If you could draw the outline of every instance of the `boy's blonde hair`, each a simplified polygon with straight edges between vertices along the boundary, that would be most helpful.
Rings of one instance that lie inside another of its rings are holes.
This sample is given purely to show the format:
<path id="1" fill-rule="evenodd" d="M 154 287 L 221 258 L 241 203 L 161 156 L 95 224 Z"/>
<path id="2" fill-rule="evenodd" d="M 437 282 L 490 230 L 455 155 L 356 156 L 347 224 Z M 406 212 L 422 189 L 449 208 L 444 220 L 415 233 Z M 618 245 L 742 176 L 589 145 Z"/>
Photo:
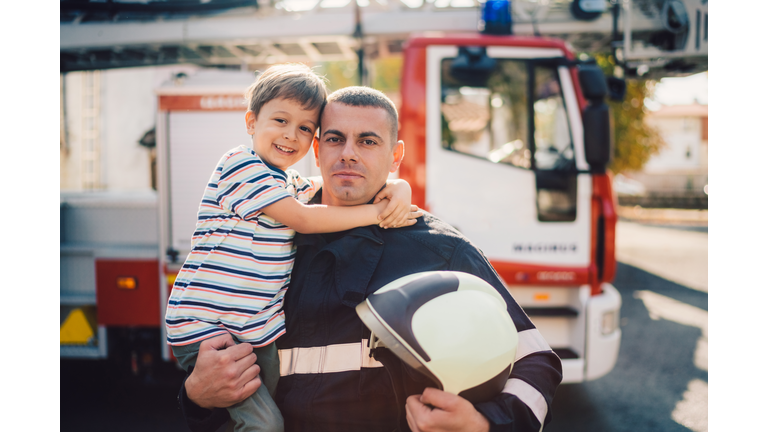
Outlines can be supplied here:
<path id="1" fill-rule="evenodd" d="M 245 97 L 248 107 L 257 117 L 262 106 L 271 100 L 280 98 L 293 100 L 301 104 L 304 109 L 310 110 L 324 107 L 327 91 L 325 81 L 306 65 L 298 63 L 286 63 L 272 66 L 258 76 L 256 80 L 245 92 Z"/>

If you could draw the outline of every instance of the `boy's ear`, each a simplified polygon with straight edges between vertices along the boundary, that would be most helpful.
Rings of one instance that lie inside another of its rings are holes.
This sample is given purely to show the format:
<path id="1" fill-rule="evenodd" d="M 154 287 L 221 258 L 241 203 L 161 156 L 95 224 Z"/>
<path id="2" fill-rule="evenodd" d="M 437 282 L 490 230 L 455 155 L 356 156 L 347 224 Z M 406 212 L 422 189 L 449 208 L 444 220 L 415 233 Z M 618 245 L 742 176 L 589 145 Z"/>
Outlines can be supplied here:
<path id="1" fill-rule="evenodd" d="M 247 132 L 249 135 L 253 135 L 255 132 L 255 125 L 256 117 L 255 113 L 251 110 L 247 110 L 245 117 L 245 120 Z"/>
<path id="2" fill-rule="evenodd" d="M 319 141 L 317 136 L 316 135 L 313 139 L 312 147 L 313 149 L 316 165 L 317 167 L 321 166 L 319 164 Z"/>
<path id="3" fill-rule="evenodd" d="M 404 157 L 404 141 L 399 140 L 396 144 L 393 150 L 393 162 L 390 168 L 390 172 L 392 173 L 396 172 L 400 165 Z"/>

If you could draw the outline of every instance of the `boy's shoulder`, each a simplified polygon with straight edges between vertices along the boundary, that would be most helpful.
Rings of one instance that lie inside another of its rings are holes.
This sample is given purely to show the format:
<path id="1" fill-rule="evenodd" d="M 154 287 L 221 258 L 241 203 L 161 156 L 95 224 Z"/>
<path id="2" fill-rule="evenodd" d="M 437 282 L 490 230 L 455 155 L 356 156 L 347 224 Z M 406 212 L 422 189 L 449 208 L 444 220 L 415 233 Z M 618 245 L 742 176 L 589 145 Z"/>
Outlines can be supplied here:
<path id="1" fill-rule="evenodd" d="M 272 175 L 271 176 L 284 182 L 288 182 L 290 177 L 286 172 L 265 162 L 254 150 L 243 145 L 241 145 L 226 152 L 221 158 L 216 169 L 223 174 L 228 173 L 234 173 L 246 169 L 252 174 L 254 170 L 265 171 Z"/>
<path id="2" fill-rule="evenodd" d="M 220 160 L 220 165 L 236 161 L 250 159 L 255 159 L 262 163 L 261 159 L 252 149 L 242 145 L 239 146 L 231 149 L 224 153 Z"/>

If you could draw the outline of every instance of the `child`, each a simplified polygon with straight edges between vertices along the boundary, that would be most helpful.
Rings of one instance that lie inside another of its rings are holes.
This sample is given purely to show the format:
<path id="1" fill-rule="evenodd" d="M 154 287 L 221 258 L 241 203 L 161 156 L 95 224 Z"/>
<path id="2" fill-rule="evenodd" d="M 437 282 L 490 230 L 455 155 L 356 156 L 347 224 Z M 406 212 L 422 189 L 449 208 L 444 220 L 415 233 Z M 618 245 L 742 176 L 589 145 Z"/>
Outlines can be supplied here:
<path id="1" fill-rule="evenodd" d="M 302 159 L 312 145 L 327 92 L 322 79 L 305 65 L 287 64 L 268 68 L 245 93 L 250 108 L 246 114 L 246 125 L 254 148 L 242 146 L 229 151 L 220 160 L 208 183 L 199 208 L 196 229 L 192 238 L 192 249 L 173 286 L 166 313 L 167 339 L 181 366 L 186 369 L 194 365 L 202 340 L 230 332 L 236 341 L 253 345 L 264 383 L 253 396 L 228 409 L 237 432 L 256 430 L 283 431 L 283 419 L 273 400 L 279 374 L 279 360 L 274 341 L 285 332 L 282 303 L 290 278 L 295 252 L 292 241 L 295 231 L 306 233 L 334 232 L 380 223 L 384 228 L 412 225 L 421 214 L 410 202 L 410 188 L 406 182 L 394 181 L 375 197 L 376 204 L 347 207 L 306 205 L 320 185 L 318 180 L 305 179 L 287 168 Z"/>

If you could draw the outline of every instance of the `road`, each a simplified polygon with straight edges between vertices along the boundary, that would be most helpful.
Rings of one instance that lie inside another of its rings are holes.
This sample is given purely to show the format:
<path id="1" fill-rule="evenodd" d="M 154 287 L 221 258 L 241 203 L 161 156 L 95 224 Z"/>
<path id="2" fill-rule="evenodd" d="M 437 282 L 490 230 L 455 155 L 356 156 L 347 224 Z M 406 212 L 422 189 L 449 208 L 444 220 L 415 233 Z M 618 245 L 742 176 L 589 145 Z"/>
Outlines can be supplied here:
<path id="1" fill-rule="evenodd" d="M 707 432 L 707 391 L 708 387 L 707 334 L 708 287 L 706 283 L 707 253 L 707 229 L 663 228 L 620 221 L 617 230 L 617 255 L 620 261 L 614 284 L 622 294 L 621 322 L 623 337 L 617 365 L 607 376 L 588 383 L 564 385 L 558 389 L 552 409 L 553 421 L 545 430 L 549 432 L 696 431 Z M 61 361 L 60 367 L 61 379 L 60 427 L 62 431 L 147 431 L 185 431 L 175 400 L 183 374 L 173 366 L 156 370 L 151 383 L 138 382 L 127 375 L 118 375 L 103 362 Z"/>
<path id="2" fill-rule="evenodd" d="M 608 431 L 613 432 L 664 431 L 707 431 L 708 346 L 707 245 L 707 230 L 648 226 L 620 221 L 617 230 L 617 256 L 620 261 L 614 284 L 622 296 L 621 322 L 622 342 L 616 367 L 607 376 L 591 382 L 560 386 L 552 406 L 553 420 L 545 430 L 549 432 Z"/>

